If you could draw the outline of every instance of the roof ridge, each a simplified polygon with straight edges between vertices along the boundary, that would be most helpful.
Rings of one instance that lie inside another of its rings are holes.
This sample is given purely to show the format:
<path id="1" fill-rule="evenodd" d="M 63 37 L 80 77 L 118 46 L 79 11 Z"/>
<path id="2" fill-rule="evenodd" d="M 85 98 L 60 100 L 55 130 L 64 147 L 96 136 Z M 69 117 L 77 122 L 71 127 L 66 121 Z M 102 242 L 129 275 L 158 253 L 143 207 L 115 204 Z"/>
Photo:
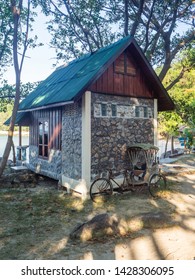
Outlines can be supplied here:
<path id="1" fill-rule="evenodd" d="M 127 41 L 131 38 L 133 37 L 130 35 L 127 36 L 123 37 L 120 39 L 112 43 L 101 48 L 94 52 L 95 53 L 96 52 L 100 52 L 106 50 L 115 46 L 121 43 L 122 42 L 127 40 Z"/>
<path id="2" fill-rule="evenodd" d="M 74 63 L 80 62 L 81 61 L 89 57 L 94 54 L 107 50 L 110 48 L 111 48 L 117 45 L 126 40 L 128 40 L 133 37 L 130 35 L 123 37 L 120 39 L 110 44 L 100 48 L 92 52 L 89 52 L 81 55 L 81 56 L 70 61 L 69 63 L 65 64 L 62 65 L 55 69 L 57 70 L 61 68 L 67 67 L 68 66 Z"/>

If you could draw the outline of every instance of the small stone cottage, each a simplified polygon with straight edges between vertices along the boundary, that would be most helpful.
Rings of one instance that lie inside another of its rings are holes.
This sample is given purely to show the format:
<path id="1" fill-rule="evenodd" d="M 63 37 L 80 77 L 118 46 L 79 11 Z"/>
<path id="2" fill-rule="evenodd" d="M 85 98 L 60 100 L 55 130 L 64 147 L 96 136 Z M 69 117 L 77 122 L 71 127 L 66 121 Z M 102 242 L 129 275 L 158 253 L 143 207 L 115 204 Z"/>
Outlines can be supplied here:
<path id="1" fill-rule="evenodd" d="M 18 126 L 24 123 L 30 127 L 29 142 L 29 161 L 28 168 L 36 172 L 50 177 L 60 181 L 60 183 L 68 188 L 73 188 L 82 193 L 87 191 L 93 179 L 108 168 L 118 170 L 122 169 L 125 162 L 125 146 L 132 143 L 157 143 L 157 111 L 172 110 L 174 105 L 165 89 L 134 39 L 130 36 L 122 39 L 115 43 L 91 53 L 85 55 L 56 70 L 20 103 L 19 110 L 21 117 L 18 122 Z"/>

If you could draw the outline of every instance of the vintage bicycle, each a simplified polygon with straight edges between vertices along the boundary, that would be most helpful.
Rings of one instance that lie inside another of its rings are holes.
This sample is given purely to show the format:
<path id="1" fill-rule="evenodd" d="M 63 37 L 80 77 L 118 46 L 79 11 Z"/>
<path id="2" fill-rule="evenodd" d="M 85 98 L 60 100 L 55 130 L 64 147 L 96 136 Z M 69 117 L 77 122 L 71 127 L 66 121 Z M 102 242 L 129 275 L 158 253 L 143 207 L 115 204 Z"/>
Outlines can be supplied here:
<path id="1" fill-rule="evenodd" d="M 144 143 L 140 144 L 134 144 L 127 147 L 127 152 L 129 159 L 129 168 L 126 169 L 120 172 L 114 172 L 110 169 L 107 177 L 102 177 L 98 178 L 91 184 L 90 191 L 90 196 L 93 201 L 97 201 L 97 198 L 103 198 L 107 197 L 111 195 L 115 192 L 122 193 L 126 191 L 130 191 L 134 192 L 138 186 L 143 186 L 147 188 L 149 192 L 154 198 L 160 197 L 161 193 L 166 189 L 167 183 L 166 177 L 162 173 L 158 162 L 157 155 L 159 148 L 153 145 Z"/>

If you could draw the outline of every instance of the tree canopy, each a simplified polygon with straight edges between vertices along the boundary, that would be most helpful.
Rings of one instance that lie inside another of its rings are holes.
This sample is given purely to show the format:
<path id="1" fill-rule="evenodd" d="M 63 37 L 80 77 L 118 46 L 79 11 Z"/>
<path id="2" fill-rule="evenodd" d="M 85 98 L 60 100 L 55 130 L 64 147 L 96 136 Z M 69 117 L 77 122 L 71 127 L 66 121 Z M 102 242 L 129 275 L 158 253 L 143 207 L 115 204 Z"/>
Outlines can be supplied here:
<path id="1" fill-rule="evenodd" d="M 10 7 L 9 3 L 6 2 L 8 1 L 0 0 L 0 74 L 1 76 L 3 72 L 7 66 L 8 65 L 10 64 L 12 57 L 12 38 L 13 34 L 12 17 L 10 11 Z"/>
<path id="2" fill-rule="evenodd" d="M 26 34 L 26 21 L 27 17 L 29 18 L 28 29 L 29 34 L 33 29 L 33 24 L 37 15 L 35 11 L 38 4 L 37 0 L 23 1 L 18 0 L 14 1 L 8 1 L 0 0 L 0 79 L 4 79 L 3 78 L 2 74 L 6 71 L 8 67 L 13 66 L 13 48 L 14 28 L 14 24 L 13 11 L 12 9 L 13 5 L 18 6 L 22 5 L 22 11 L 19 17 L 19 21 L 18 26 L 19 24 L 18 43 L 18 56 L 19 62 L 21 62 L 23 49 L 26 45 L 26 48 L 33 48 L 42 45 L 42 43 L 38 43 L 38 38 L 36 35 L 32 37 Z M 30 3 L 31 7 L 30 12 L 28 8 L 28 3 Z"/>
<path id="3" fill-rule="evenodd" d="M 195 82 L 194 84 L 195 78 L 195 63 L 194 65 L 195 52 L 193 48 L 190 52 L 189 50 L 188 53 L 184 52 L 181 57 L 181 62 L 184 68 L 189 69 L 185 73 L 173 87 L 169 91 L 169 93 L 174 102 L 176 107 L 175 111 L 171 112 L 163 112 L 159 114 L 159 131 L 162 135 L 167 137 L 167 140 L 171 136 L 177 136 L 181 126 L 188 128 L 185 133 L 184 129 L 181 130 L 186 134 L 190 140 L 190 145 L 194 144 L 193 143 L 193 135 L 195 135 Z M 180 71 L 180 63 L 178 62 L 173 65 L 173 66 L 169 71 L 164 81 L 165 85 L 171 83 L 169 82 L 179 75 Z"/>
<path id="4" fill-rule="evenodd" d="M 52 36 L 51 46 L 55 48 L 57 53 L 57 59 L 69 60 L 71 58 L 80 56 L 84 52 L 92 52 L 114 41 L 119 38 L 129 35 L 133 35 L 153 66 L 161 66 L 161 70 L 159 77 L 161 81 L 164 79 L 173 62 L 177 57 L 181 50 L 188 48 L 194 39 L 194 1 L 190 0 L 166 0 L 162 1 L 152 0 L 76 0 L 69 1 L 63 0 L 48 0 L 46 1 L 40 0 L 44 12 L 51 17 L 48 24 L 48 29 Z M 186 31 L 182 32 L 177 31 L 184 25 Z M 184 71 L 181 65 L 180 76 Z M 175 81 L 172 81 L 172 87 Z"/>

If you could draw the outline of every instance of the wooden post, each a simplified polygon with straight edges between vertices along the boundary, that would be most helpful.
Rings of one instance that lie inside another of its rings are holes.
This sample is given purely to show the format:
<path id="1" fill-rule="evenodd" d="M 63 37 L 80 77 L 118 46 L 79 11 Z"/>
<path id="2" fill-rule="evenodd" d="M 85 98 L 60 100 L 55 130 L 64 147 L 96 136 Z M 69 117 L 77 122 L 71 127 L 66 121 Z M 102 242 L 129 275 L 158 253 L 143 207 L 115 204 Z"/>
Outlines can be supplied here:
<path id="1" fill-rule="evenodd" d="M 19 148 L 20 146 L 19 152 L 19 156 L 18 160 L 21 160 L 21 153 L 22 139 L 22 128 L 23 127 L 19 126 Z"/>

